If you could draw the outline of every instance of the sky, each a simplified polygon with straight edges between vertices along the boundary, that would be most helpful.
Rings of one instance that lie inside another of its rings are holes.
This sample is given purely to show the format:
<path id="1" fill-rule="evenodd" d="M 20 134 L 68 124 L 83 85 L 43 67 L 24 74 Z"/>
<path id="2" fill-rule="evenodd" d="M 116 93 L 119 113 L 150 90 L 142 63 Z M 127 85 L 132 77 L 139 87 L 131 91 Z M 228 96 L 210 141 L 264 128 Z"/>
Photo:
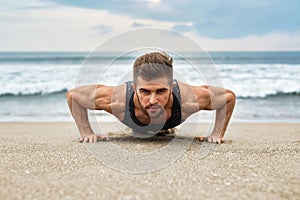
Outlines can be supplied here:
<path id="1" fill-rule="evenodd" d="M 300 5 L 299 0 L 76 0 L 1 0 L 0 7 L 0 51 L 91 51 L 100 44 L 119 34 L 141 28 L 156 27 L 178 32 L 195 41 L 205 49 L 211 51 L 279 51 L 300 50 L 300 16 L 298 12 Z"/>

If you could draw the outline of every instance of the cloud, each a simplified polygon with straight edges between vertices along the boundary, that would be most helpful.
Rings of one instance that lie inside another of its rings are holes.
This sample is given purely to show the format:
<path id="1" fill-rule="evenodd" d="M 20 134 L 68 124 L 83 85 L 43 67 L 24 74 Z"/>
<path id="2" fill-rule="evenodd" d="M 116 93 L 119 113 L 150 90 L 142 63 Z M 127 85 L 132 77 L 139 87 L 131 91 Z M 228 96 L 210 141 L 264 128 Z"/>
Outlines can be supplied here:
<path id="1" fill-rule="evenodd" d="M 300 32 L 298 24 L 299 16 L 295 16 L 294 10 L 287 10 L 284 4 L 279 8 L 277 4 L 284 1 L 274 0 L 276 9 L 270 6 L 270 1 L 244 0 L 238 2 L 236 6 L 231 0 L 224 0 L 225 4 L 215 0 L 184 1 L 180 0 L 175 0 L 171 2 L 167 0 L 136 0 L 112 1 L 95 1 L 89 0 L 76 2 L 70 1 L 50 1 L 37 0 L 21 1 L 2 0 L 3 4 L 0 8 L 0 51 L 89 51 L 102 42 L 111 37 L 128 30 L 144 27 L 158 27 L 176 30 L 197 41 L 205 48 L 212 51 L 265 50 L 300 50 Z M 259 14 L 264 11 L 269 15 L 273 15 L 268 19 Z M 268 28 L 259 28 L 258 23 L 267 27 Z M 282 11 L 291 15 L 280 14 Z M 243 7 L 238 13 L 239 7 Z M 251 12 L 252 16 L 247 16 Z M 292 4 L 287 6 L 291 8 Z M 92 2 L 96 2 L 95 6 Z"/>
<path id="2" fill-rule="evenodd" d="M 13 4 L 9 2 L 9 6 L 0 8 L 0 25 L 1 29 L 0 34 L 0 51 L 88 51 L 93 49 L 107 39 L 122 32 L 127 31 L 134 25 L 137 26 L 143 25 L 170 28 L 176 23 L 143 19 L 136 19 L 125 15 L 113 14 L 104 10 L 87 9 L 78 7 L 66 6 L 61 5 L 51 6 L 49 8 L 37 9 L 27 9 L 28 1 L 21 4 Z"/>
<path id="3" fill-rule="evenodd" d="M 190 32 L 195 30 L 193 30 L 193 25 L 191 24 L 176 24 L 176 25 L 172 27 L 172 29 L 179 32 L 184 32 L 182 33 L 186 32 Z"/>
<path id="4" fill-rule="evenodd" d="M 201 46 L 208 51 L 296 51 L 300 51 L 300 32 L 295 34 L 279 33 L 271 33 L 258 36 L 255 35 L 247 36 L 240 38 L 229 38 L 221 39 L 205 37 L 197 35 L 195 32 L 191 32 L 184 34 L 194 40 Z"/>
<path id="5" fill-rule="evenodd" d="M 136 18 L 141 18 L 162 21 L 167 21 L 179 23 L 193 22 L 193 29 L 200 35 L 215 38 L 237 38 L 252 35 L 262 35 L 274 32 L 294 33 L 300 30 L 299 24 L 300 18 L 298 11 L 299 4 L 298 0 L 291 0 L 287 1 L 283 0 L 208 0 L 163 0 L 159 1 L 141 0 L 125 0 L 121 1 L 115 0 L 88 0 L 84 1 L 62 0 L 52 0 L 61 4 L 96 9 L 106 10 L 112 13 L 122 14 Z M 179 25 L 173 29 L 185 30 L 190 27 Z"/>
<path id="6" fill-rule="evenodd" d="M 91 30 L 95 30 L 101 34 L 105 34 L 110 33 L 113 29 L 113 27 L 112 26 L 102 25 L 104 24 L 96 26 L 91 27 Z"/>
<path id="7" fill-rule="evenodd" d="M 28 10 L 47 9 L 52 8 L 59 6 L 59 4 L 54 1 L 35 0 L 22 1 L 20 0 L 1 0 L 1 5 L 0 9 L 3 10 L 9 10 L 11 9 L 20 11 L 27 10 Z"/>
<path id="8" fill-rule="evenodd" d="M 26 5 L 18 7 L 21 9 L 46 9 L 53 8 L 57 6 L 57 4 L 49 2 L 34 1 L 28 2 Z"/>
<path id="9" fill-rule="evenodd" d="M 130 26 L 133 28 L 140 28 L 146 26 L 144 24 L 136 22 L 135 22 Z"/>

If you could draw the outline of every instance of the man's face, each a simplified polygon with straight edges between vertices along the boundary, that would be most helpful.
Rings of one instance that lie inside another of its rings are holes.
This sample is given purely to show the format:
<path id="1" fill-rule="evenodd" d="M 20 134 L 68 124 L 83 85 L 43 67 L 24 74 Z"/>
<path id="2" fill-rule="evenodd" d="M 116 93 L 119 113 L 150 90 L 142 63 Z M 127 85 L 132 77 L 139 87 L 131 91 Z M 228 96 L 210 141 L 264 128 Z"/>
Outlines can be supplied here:
<path id="1" fill-rule="evenodd" d="M 153 79 L 149 81 L 143 79 L 142 77 L 138 77 L 137 80 L 137 85 L 133 85 L 134 90 L 135 89 L 137 96 L 139 104 L 139 105 L 144 113 L 146 114 L 151 118 L 156 118 L 162 115 L 167 107 L 170 99 L 172 90 L 167 77 L 165 77 Z"/>

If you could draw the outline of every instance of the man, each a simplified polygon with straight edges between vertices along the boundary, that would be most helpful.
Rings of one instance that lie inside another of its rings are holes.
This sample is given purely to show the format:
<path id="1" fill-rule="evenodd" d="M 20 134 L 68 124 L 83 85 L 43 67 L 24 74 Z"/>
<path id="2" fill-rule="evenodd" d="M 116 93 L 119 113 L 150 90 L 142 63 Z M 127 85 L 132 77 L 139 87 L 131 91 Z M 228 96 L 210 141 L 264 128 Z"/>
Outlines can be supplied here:
<path id="1" fill-rule="evenodd" d="M 166 53 L 154 52 L 140 56 L 134 63 L 133 70 L 133 82 L 130 81 L 117 86 L 95 85 L 84 86 L 73 89 L 67 92 L 66 96 L 70 110 L 81 135 L 80 142 L 88 142 L 92 143 L 105 139 L 105 136 L 95 135 L 88 120 L 87 110 L 103 110 L 114 115 L 123 123 L 131 128 L 135 132 L 147 133 L 148 131 L 157 133 L 161 130 L 167 130 L 173 128 L 186 120 L 190 115 L 201 110 L 216 110 L 215 126 L 210 136 L 206 138 L 200 136 L 200 140 L 206 140 L 210 142 L 222 143 L 224 135 L 235 105 L 235 95 L 232 91 L 225 89 L 207 86 L 191 86 L 187 84 L 173 79 L 173 60 Z"/>

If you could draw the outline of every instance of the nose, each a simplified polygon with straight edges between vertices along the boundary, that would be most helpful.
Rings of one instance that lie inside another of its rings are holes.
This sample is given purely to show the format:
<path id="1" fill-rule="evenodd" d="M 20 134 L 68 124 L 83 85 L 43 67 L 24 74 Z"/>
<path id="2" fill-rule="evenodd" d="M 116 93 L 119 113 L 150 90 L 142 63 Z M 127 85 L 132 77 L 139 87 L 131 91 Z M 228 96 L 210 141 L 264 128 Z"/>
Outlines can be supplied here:
<path id="1" fill-rule="evenodd" d="M 149 101 L 150 104 L 157 104 L 158 101 L 155 93 L 153 94 L 151 94 Z"/>

